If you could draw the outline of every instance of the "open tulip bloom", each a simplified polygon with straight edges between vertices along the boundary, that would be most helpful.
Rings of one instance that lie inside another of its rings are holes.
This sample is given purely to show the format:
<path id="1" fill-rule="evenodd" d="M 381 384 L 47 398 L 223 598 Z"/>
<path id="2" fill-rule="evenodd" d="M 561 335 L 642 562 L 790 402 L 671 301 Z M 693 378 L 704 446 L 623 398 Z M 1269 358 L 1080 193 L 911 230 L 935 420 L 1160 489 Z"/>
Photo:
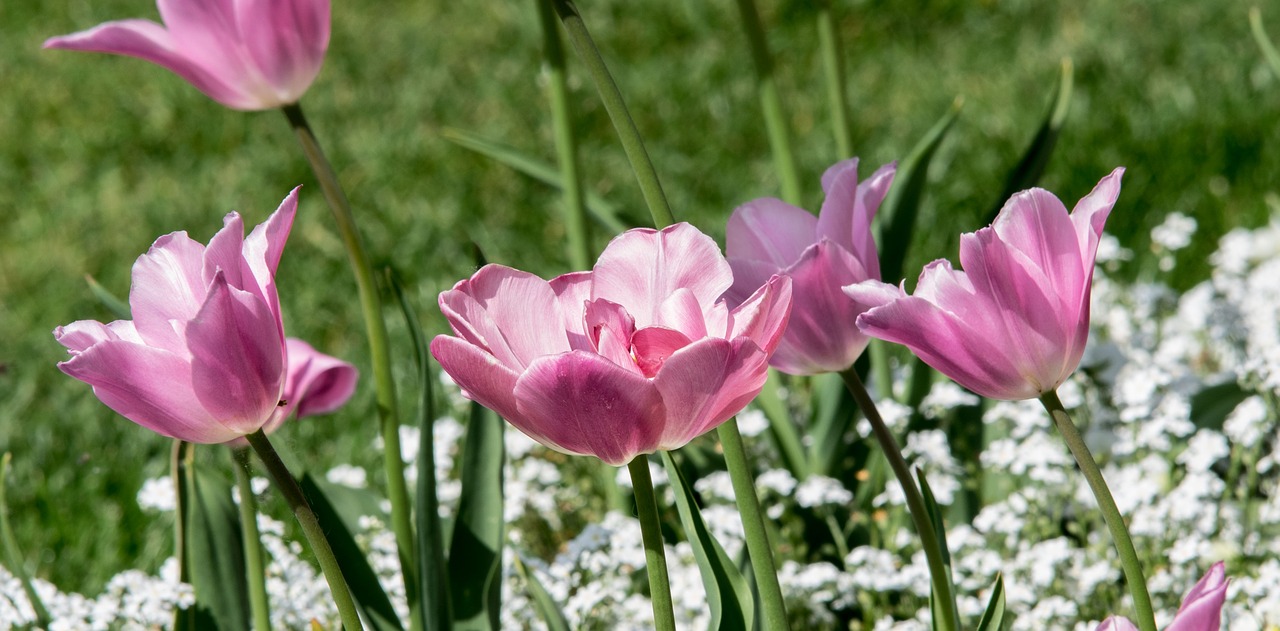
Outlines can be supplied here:
<path id="1" fill-rule="evenodd" d="M 157 5 L 164 25 L 149 20 L 131 19 L 105 23 L 88 30 L 47 40 L 44 47 L 118 54 L 144 59 L 174 72 L 211 98 L 228 107 L 240 110 L 264 110 L 294 103 L 302 96 L 319 72 L 328 45 L 330 30 L 329 0 L 157 0 Z"/>
<path id="2" fill-rule="evenodd" d="M 1217 562 L 1188 593 L 1170 624 L 1166 627 L 1164 631 L 1219 631 L 1221 622 L 1222 610 L 1226 598 L 1228 583 L 1223 562 Z M 1097 627 L 1096 631 L 1137 631 L 1137 626 L 1124 616 L 1114 616 L 1106 619 Z"/>
<path id="3" fill-rule="evenodd" d="M 978 394 L 994 399 L 1017 400 L 1034 398 L 1054 390 L 1077 368 L 1088 337 L 1091 287 L 1095 256 L 1104 224 L 1118 197 L 1123 169 L 1118 167 L 1084 197 L 1070 214 L 1055 196 L 1041 188 L 1020 192 L 1007 202 L 991 227 L 961 236 L 960 259 L 963 271 L 954 270 L 946 259 L 932 262 L 922 271 L 914 295 L 908 295 L 902 287 L 871 280 L 844 288 L 854 300 L 873 307 L 858 317 L 857 325 L 870 336 L 905 345 L 929 365 Z"/>
<path id="4" fill-rule="evenodd" d="M 855 157 L 830 167 L 821 178 L 826 197 L 818 216 L 775 198 L 756 199 L 734 210 L 726 228 L 726 254 L 734 273 L 734 283 L 728 295 L 731 305 L 743 301 L 773 274 L 787 274 L 794 284 L 794 301 L 790 321 L 771 364 L 784 373 L 806 375 L 847 370 L 867 345 L 868 337 L 855 326 L 856 317 L 868 308 L 852 300 L 841 291 L 842 286 L 880 278 L 879 260 L 870 225 L 895 175 L 896 163 L 884 165 L 863 182 L 858 182 L 858 161 Z"/>
<path id="5" fill-rule="evenodd" d="M 531 274 L 499 265 L 488 265 L 440 295 L 439 303 L 456 336 L 438 335 L 431 344 L 431 352 L 468 397 L 490 408 L 538 442 L 565 453 L 595 456 L 612 465 L 624 465 L 640 454 L 678 448 L 739 412 L 764 386 L 769 356 L 779 344 L 791 307 L 791 280 L 774 275 L 732 311 L 721 298 L 733 283 L 733 273 L 713 240 L 682 222 L 661 230 L 634 229 L 613 239 L 590 272 L 564 274 L 548 282 Z"/>
<path id="6" fill-rule="evenodd" d="M 245 237 L 242 219 L 235 211 L 226 216 L 223 227 L 205 247 L 180 231 L 161 237 L 134 264 L 129 298 L 133 319 L 105 324 L 87 319 L 56 328 L 54 335 L 73 357 L 57 365 L 63 372 L 91 385 L 104 404 L 136 423 L 161 434 L 194 443 L 224 443 L 279 424 L 296 409 L 301 415 L 334 409 L 349 397 L 355 382 L 355 368 L 317 352 L 304 343 L 285 339 L 274 276 L 298 206 L 296 188 L 270 217 Z"/>

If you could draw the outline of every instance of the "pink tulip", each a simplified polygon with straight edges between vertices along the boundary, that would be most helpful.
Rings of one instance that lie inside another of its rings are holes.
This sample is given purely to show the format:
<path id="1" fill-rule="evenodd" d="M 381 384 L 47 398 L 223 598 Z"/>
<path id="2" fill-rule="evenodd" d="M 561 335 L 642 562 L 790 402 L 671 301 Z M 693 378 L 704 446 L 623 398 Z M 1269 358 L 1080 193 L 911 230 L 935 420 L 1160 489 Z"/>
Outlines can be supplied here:
<path id="1" fill-rule="evenodd" d="M 1226 596 L 1228 582 L 1225 573 L 1224 563 L 1218 562 L 1213 565 L 1209 571 L 1188 593 L 1172 622 L 1166 627 L 1165 631 L 1219 631 L 1221 622 L 1221 612 Z M 1106 619 L 1097 627 L 1096 631 L 1137 631 L 1137 626 L 1123 616 L 1113 616 Z"/>
<path id="2" fill-rule="evenodd" d="M 932 262 L 921 273 L 915 294 L 907 295 L 904 289 L 873 280 L 844 288 L 854 300 L 874 306 L 856 320 L 859 327 L 870 336 L 906 345 L 926 363 L 978 394 L 994 399 L 1015 400 L 1034 398 L 1055 389 L 1077 368 L 1087 340 L 1094 259 L 1104 223 L 1119 195 L 1122 167 L 1105 177 L 1070 213 L 1054 195 L 1039 188 L 1021 192 L 1008 201 L 991 227 L 961 236 L 960 258 L 964 271 L 955 271 L 946 259 Z"/>
<path id="3" fill-rule="evenodd" d="M 431 352 L 468 397 L 492 409 L 536 441 L 565 453 L 595 456 L 612 465 L 626 464 L 639 454 L 676 449 L 735 415 L 763 388 L 769 356 L 779 344 L 791 304 L 791 282 L 786 277 L 772 277 L 733 311 L 720 298 L 733 282 L 732 271 L 713 240 L 683 222 L 661 230 L 633 229 L 613 239 L 590 272 L 569 273 L 547 282 L 529 273 L 491 264 L 441 294 L 438 303 L 457 336 L 438 335 L 431 344 Z"/>
<path id="4" fill-rule="evenodd" d="M 757 199 L 734 210 L 726 230 L 726 253 L 734 274 L 734 284 L 726 296 L 732 305 L 740 303 L 774 273 L 790 276 L 796 288 L 790 321 L 782 341 L 769 363 L 784 373 L 803 375 L 842 371 L 850 367 L 866 346 L 869 339 L 855 326 L 856 317 L 868 308 L 843 294 L 840 287 L 866 280 L 881 279 L 877 251 L 869 226 L 895 175 L 895 162 L 881 167 L 870 178 L 859 185 L 856 158 L 831 166 L 821 179 L 826 196 L 819 216 L 773 198 Z"/>
<path id="5" fill-rule="evenodd" d="M 161 237 L 134 263 L 129 300 L 134 320 L 119 320 L 106 325 L 85 319 L 56 329 L 54 335 L 70 352 L 72 358 L 58 365 L 63 372 L 92 386 L 101 401 L 127 418 L 162 435 L 197 443 L 223 443 L 278 423 L 293 407 L 281 398 L 286 390 L 286 345 L 274 277 L 297 208 L 297 189 L 293 190 L 272 215 L 245 239 L 242 218 L 234 211 L 226 216 L 223 227 L 205 247 L 180 231 Z"/>
<path id="6" fill-rule="evenodd" d="M 330 0 L 157 0 L 163 25 L 144 19 L 130 19 L 105 23 L 88 30 L 47 40 L 43 47 L 109 53 L 141 58 L 170 70 L 222 105 L 239 110 L 269 109 L 296 102 L 317 76 L 327 48 L 330 31 Z"/>

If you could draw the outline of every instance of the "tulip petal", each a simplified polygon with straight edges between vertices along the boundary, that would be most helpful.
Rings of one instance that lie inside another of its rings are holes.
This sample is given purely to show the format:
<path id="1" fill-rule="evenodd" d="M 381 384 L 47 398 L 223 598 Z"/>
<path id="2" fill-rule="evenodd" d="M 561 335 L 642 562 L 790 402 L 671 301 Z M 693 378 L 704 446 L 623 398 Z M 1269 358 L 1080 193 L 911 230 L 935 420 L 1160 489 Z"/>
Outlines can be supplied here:
<path id="1" fill-rule="evenodd" d="M 194 392 L 201 403 L 218 422 L 242 435 L 254 432 L 267 423 L 281 399 L 284 377 L 284 350 L 277 317 L 257 295 L 230 287 L 221 271 L 214 277 L 208 298 L 198 314 L 187 326 L 186 342 L 192 358 L 191 374 Z"/>
<path id="2" fill-rule="evenodd" d="M 536 359 L 518 380 L 515 391 L 521 418 L 508 420 L 538 442 L 568 453 L 594 455 L 608 464 L 618 466 L 628 462 L 638 454 L 656 451 L 666 414 L 662 400 L 652 382 L 642 376 L 627 371 L 599 356 L 583 351 L 572 352 Z"/>
<path id="3" fill-rule="evenodd" d="M 462 339 L 440 334 L 430 344 L 431 353 L 445 371 L 461 387 L 463 395 L 498 413 L 502 417 L 513 423 L 520 419 L 514 392 L 519 375 L 485 350 Z"/>
<path id="4" fill-rule="evenodd" d="M 658 231 L 647 229 L 634 229 L 620 235 L 611 241 L 599 258 L 593 270 L 592 297 L 605 299 L 623 306 L 635 319 L 637 328 L 645 328 L 658 322 L 661 302 L 678 289 L 685 288 L 692 292 L 699 304 L 710 305 L 716 302 L 733 283 L 732 271 L 715 242 L 687 223 L 678 223 Z"/>
<path id="5" fill-rule="evenodd" d="M 288 361 L 283 396 L 291 410 L 295 411 L 298 418 L 331 412 L 345 404 L 355 392 L 359 372 L 352 364 L 320 352 L 304 341 L 296 338 L 286 338 Z"/>
<path id="6" fill-rule="evenodd" d="M 536 357 L 569 351 L 568 338 L 564 328 L 565 319 L 560 311 L 559 300 L 547 281 L 528 273 L 499 265 L 486 265 L 468 280 L 460 281 L 454 288 L 440 294 L 440 306 L 457 333 L 488 350 L 505 365 L 517 371 L 523 370 Z"/>
<path id="7" fill-rule="evenodd" d="M 167 349 L 180 354 L 185 354 L 182 328 L 200 309 L 208 292 L 201 273 L 205 246 L 189 238 L 184 231 L 163 236 L 156 240 L 146 254 L 139 257 L 132 268 L 132 283 L 129 300 L 134 323 L 139 334 L 149 345 Z"/>
<path id="8" fill-rule="evenodd" d="M 221 443 L 242 435 L 217 422 L 200 403 L 192 390 L 191 366 L 188 360 L 165 350 L 131 342 L 106 341 L 88 348 L 57 366 L 66 374 L 91 385 L 95 394 L 105 405 L 134 422 L 162 435 L 196 443 Z"/>
<path id="9" fill-rule="evenodd" d="M 668 414 L 658 449 L 676 449 L 717 426 L 744 408 L 762 389 L 767 377 L 767 354 L 746 337 L 731 341 L 712 338 L 705 338 L 677 351 L 666 360 L 653 382 L 661 394 Z"/>
<path id="10" fill-rule="evenodd" d="M 793 302 L 786 330 L 770 361 L 771 365 L 788 374 L 807 375 L 841 371 L 850 367 L 867 345 L 868 339 L 856 326 L 850 326 L 869 306 L 851 299 L 841 288 L 868 279 L 866 270 L 856 258 L 842 247 L 824 239 L 808 250 L 798 262 L 786 271 L 793 283 Z"/>
<path id="11" fill-rule="evenodd" d="M 1214 564 L 1206 575 L 1189 591 L 1171 624 L 1167 627 L 1166 631 L 1218 631 L 1221 623 L 1221 612 L 1226 596 L 1228 584 L 1225 575 L 1225 567 L 1222 561 Z"/>
<path id="12" fill-rule="evenodd" d="M 586 303 L 590 298 L 592 275 L 590 271 L 567 273 L 552 279 L 549 284 L 555 293 L 564 317 L 564 327 L 572 350 L 589 350 L 593 347 L 589 338 L 591 333 L 585 328 L 584 315 Z"/>
<path id="13" fill-rule="evenodd" d="M 809 212 L 773 198 L 764 198 L 751 201 L 735 209 L 726 227 L 726 257 L 732 260 L 742 259 L 771 262 L 775 271 L 788 267 L 798 259 L 806 248 L 813 244 L 816 238 L 819 219 Z"/>
<path id="14" fill-rule="evenodd" d="M 1045 283 L 1042 289 L 1048 296 L 1061 297 L 1066 305 L 1075 302 L 1072 298 L 1079 296 L 1086 279 L 1086 270 L 1080 265 L 1080 248 L 1071 219 L 1065 207 L 1054 195 L 1042 189 L 1032 189 L 1014 195 L 1005 205 L 992 225 L 997 239 L 1004 247 L 1018 251 L 1029 260 L 1029 267 L 1039 271 L 1036 281 Z M 969 266 L 962 246 L 962 263 L 967 271 Z"/>
<path id="15" fill-rule="evenodd" d="M 858 171 L 859 161 L 856 157 L 836 163 L 824 172 L 821 182 L 825 197 L 819 214 L 815 235 L 810 237 L 811 245 L 815 238 L 826 238 L 852 252 L 858 196 Z"/>
<path id="16" fill-rule="evenodd" d="M 787 328 L 793 305 L 793 280 L 786 276 L 774 275 L 749 298 L 730 313 L 731 324 L 725 338 L 731 340 L 741 337 L 748 338 L 767 353 L 773 353 L 780 343 Z"/>
<path id="17" fill-rule="evenodd" d="M 250 287 L 246 287 L 242 275 L 244 264 L 243 250 L 244 240 L 244 224 L 238 213 L 232 212 L 224 216 L 223 226 L 211 239 L 204 252 L 202 270 L 202 278 L 205 286 L 209 285 L 220 270 L 225 276 L 227 283 L 232 287 L 259 293 L 252 278 L 248 279 Z"/>
<path id="18" fill-rule="evenodd" d="M 592 347 L 582 350 L 591 350 L 630 372 L 640 373 L 639 368 L 631 355 L 632 336 L 635 331 L 634 320 L 622 307 L 606 300 L 601 299 L 586 302 L 584 319 Z"/>
<path id="19" fill-rule="evenodd" d="M 265 287 L 272 282 L 297 213 L 298 197 L 301 185 L 293 189 L 282 201 L 276 210 L 262 223 L 255 227 L 243 242 L 243 258 L 259 285 Z"/>
<path id="20" fill-rule="evenodd" d="M 670 355 L 690 344 L 692 339 L 679 331 L 667 328 L 657 327 L 650 327 L 637 331 L 632 337 L 632 345 L 635 355 L 635 361 L 644 377 L 654 377 Z"/>
<path id="21" fill-rule="evenodd" d="M 268 85 L 275 87 L 276 96 L 283 104 L 294 100 L 305 91 L 318 73 L 329 41 L 330 25 L 329 0 L 241 0 L 236 6 L 239 30 L 249 54 Z"/>
<path id="22" fill-rule="evenodd" d="M 691 338 L 699 338 L 707 336 L 707 323 L 702 308 L 693 292 L 686 288 L 680 286 L 662 301 L 658 309 L 656 318 L 653 325 L 683 332 L 687 336 Z"/>
<path id="23" fill-rule="evenodd" d="M 98 343 L 109 341 L 126 341 L 140 344 L 144 343 L 134 327 L 132 321 L 125 320 L 115 321 L 106 325 L 96 321 L 82 320 L 63 326 L 57 327 L 54 332 L 55 339 L 74 355 L 85 350 Z"/>
<path id="24" fill-rule="evenodd" d="M 1117 201 L 1120 190 L 1121 181 L 1125 171 L 1124 167 L 1119 167 L 1102 179 L 1089 194 L 1078 202 L 1071 213 L 1071 219 L 1076 229 L 1080 250 L 1080 260 L 1086 263 L 1086 272 L 1091 275 L 1098 245 L 1106 220 Z"/>
<path id="25" fill-rule="evenodd" d="M 1138 627 L 1128 619 L 1122 616 L 1110 616 L 1097 627 L 1096 631 L 1138 631 Z"/>

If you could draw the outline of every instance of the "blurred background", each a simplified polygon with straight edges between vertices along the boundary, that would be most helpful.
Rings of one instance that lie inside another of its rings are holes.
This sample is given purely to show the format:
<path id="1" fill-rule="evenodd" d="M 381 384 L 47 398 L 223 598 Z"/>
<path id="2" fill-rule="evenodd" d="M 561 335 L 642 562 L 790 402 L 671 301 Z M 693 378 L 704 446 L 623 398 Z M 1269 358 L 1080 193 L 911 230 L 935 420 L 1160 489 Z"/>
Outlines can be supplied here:
<path id="1" fill-rule="evenodd" d="M 281 113 L 227 111 L 167 71 L 137 59 L 39 49 L 43 39 L 126 17 L 159 18 L 151 0 L 54 0 L 0 3 L 0 451 L 14 453 L 7 494 L 17 538 L 40 574 L 66 590 L 97 594 L 109 577 L 129 567 L 153 571 L 172 550 L 172 524 L 138 508 L 135 497 L 144 480 L 166 474 L 170 442 L 123 419 L 54 367 L 66 354 L 50 335 L 54 327 L 79 319 L 114 319 L 87 288 L 87 274 L 121 297 L 128 293 L 130 264 L 161 234 L 182 230 L 205 243 L 233 208 L 254 225 L 266 217 L 292 187 L 302 183 L 302 208 L 278 276 L 288 331 L 369 371 L 354 282 L 318 188 Z M 1041 183 L 1071 206 L 1116 165 L 1127 167 L 1122 196 L 1106 227 L 1136 257 L 1120 272 L 1188 288 L 1207 274 L 1204 260 L 1229 228 L 1264 224 L 1280 207 L 1280 88 L 1250 35 L 1245 2 L 1132 0 L 1100 2 L 835 0 L 847 71 L 854 146 L 867 174 L 881 163 L 903 158 L 959 96 L 964 109 L 934 158 L 906 276 L 936 257 L 955 258 L 959 232 L 980 228 L 1048 109 L 1063 57 L 1076 69 L 1071 111 Z M 302 103 L 352 199 L 373 258 L 401 273 L 430 334 L 444 331 L 434 295 L 475 270 L 474 240 L 487 259 L 551 276 L 569 270 L 557 191 L 445 139 L 447 129 L 467 130 L 551 164 L 555 162 L 534 2 L 334 1 L 332 39 L 325 67 Z M 592 0 L 579 7 L 620 84 L 677 215 L 719 239 L 732 208 L 755 197 L 780 195 L 737 8 L 728 0 Z M 836 159 L 811 2 L 759 0 L 804 187 L 805 206 L 816 211 L 822 198 L 818 177 Z M 570 53 L 570 71 L 585 182 L 630 222 L 648 223 L 648 214 L 608 119 L 578 61 Z M 348 461 L 378 472 L 371 382 L 364 380 L 355 400 L 339 413 L 290 425 L 276 435 L 297 455 L 320 468 Z M 1168 276 L 1156 271 L 1149 232 L 1173 211 L 1195 218 L 1199 230 Z M 412 357 L 404 324 L 389 310 L 407 418 L 413 418 Z M 1280 36 L 1280 9 L 1262 14 L 1269 31 Z M 594 224 L 595 251 L 614 234 Z"/>

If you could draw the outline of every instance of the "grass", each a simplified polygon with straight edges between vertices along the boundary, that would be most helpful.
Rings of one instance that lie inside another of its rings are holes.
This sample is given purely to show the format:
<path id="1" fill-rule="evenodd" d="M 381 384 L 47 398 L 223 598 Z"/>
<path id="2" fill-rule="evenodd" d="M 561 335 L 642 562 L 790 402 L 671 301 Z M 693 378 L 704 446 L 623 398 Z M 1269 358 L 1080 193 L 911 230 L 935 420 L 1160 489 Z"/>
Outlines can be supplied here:
<path id="1" fill-rule="evenodd" d="M 164 473 L 169 442 L 119 418 L 53 366 L 66 355 L 49 334 L 54 327 L 80 318 L 111 319 L 85 287 L 86 273 L 121 295 L 128 291 L 129 265 L 158 235 L 182 229 L 205 242 L 232 208 L 260 222 L 295 184 L 304 184 L 302 208 L 279 278 L 289 331 L 368 370 L 354 285 L 318 190 L 279 112 L 241 114 L 220 107 L 174 76 L 139 60 L 39 49 L 42 39 L 119 18 L 156 15 L 147 0 L 63 0 L 0 5 L 0 324 L 0 450 L 15 454 L 9 492 L 17 534 L 41 575 L 68 589 L 96 593 L 110 576 L 127 567 L 154 568 L 169 552 L 169 526 L 138 510 L 133 497 L 144 479 Z M 1077 72 L 1072 114 L 1042 183 L 1070 205 L 1116 165 L 1128 166 L 1124 191 L 1107 229 L 1143 258 L 1150 229 L 1172 210 L 1196 217 L 1201 229 L 1168 282 L 1185 289 L 1205 274 L 1201 262 L 1228 228 L 1265 222 L 1278 203 L 1280 84 L 1267 70 L 1249 35 L 1245 4 L 1225 0 L 1191 3 L 1128 0 L 1115 3 L 840 1 L 836 3 L 848 66 L 855 146 L 867 167 L 902 157 L 959 94 L 966 99 L 961 119 L 936 158 L 920 234 L 906 270 L 954 253 L 959 232 L 976 229 L 1043 114 L 1061 57 L 1071 56 Z M 436 292 L 473 271 L 472 239 L 491 260 L 551 275 L 567 270 L 556 192 L 444 140 L 444 127 L 475 131 L 549 161 L 554 154 L 540 73 L 539 38 L 533 2 L 480 3 L 388 2 L 373 6 L 337 1 L 327 65 L 302 103 L 349 191 L 374 258 L 397 267 L 419 299 L 428 331 L 444 330 L 432 300 Z M 628 100 L 678 217 L 720 238 L 731 208 L 754 197 L 779 194 L 736 12 L 730 3 L 662 0 L 638 3 L 609 0 L 580 6 Z M 761 2 L 810 209 L 818 208 L 822 170 L 837 158 L 830 134 L 810 2 Z M 574 59 L 571 70 L 587 186 L 639 219 L 647 214 L 603 109 Z M 369 384 L 339 414 L 292 425 L 279 436 L 316 467 L 347 461 L 377 466 L 368 446 L 377 429 Z M 411 384 L 407 334 L 392 318 L 400 369 Z M 1280 12 L 1263 15 L 1272 33 L 1280 33 Z M 611 236 L 595 231 L 597 250 Z M 209 448 L 201 457 L 226 458 Z"/>

